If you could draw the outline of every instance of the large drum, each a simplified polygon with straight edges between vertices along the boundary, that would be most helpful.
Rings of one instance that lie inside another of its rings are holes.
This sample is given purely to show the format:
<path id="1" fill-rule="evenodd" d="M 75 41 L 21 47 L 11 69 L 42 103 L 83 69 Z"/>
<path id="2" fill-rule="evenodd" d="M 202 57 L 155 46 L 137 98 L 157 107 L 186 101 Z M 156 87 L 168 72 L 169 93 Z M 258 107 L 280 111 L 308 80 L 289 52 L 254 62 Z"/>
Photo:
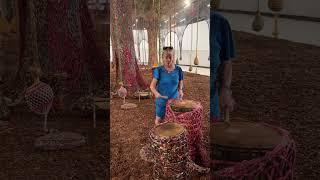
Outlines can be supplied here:
<path id="1" fill-rule="evenodd" d="M 282 178 L 287 179 L 292 178 L 293 174 L 295 155 L 295 146 L 293 140 L 291 140 L 287 131 L 265 124 L 261 124 L 249 122 L 232 122 L 230 125 L 226 123 L 223 122 L 219 123 L 215 123 L 211 128 L 211 141 L 212 153 L 211 157 L 214 163 L 213 168 L 216 172 L 215 174 L 217 179 L 243 179 L 277 179 Z"/>
<path id="2" fill-rule="evenodd" d="M 188 151 L 187 143 L 186 130 L 183 126 L 175 123 L 166 123 L 153 128 L 150 132 L 151 147 L 154 159 L 154 171 L 153 171 L 155 179 L 183 179 L 187 177 Z"/>
<path id="3" fill-rule="evenodd" d="M 193 109 L 197 107 L 197 102 L 190 100 L 175 100 L 170 103 L 171 109 L 176 112 L 189 112 L 193 111 Z"/>
<path id="4" fill-rule="evenodd" d="M 178 123 L 186 128 L 188 133 L 187 137 L 188 141 L 189 152 L 191 160 L 202 166 L 208 166 L 208 157 L 202 140 L 203 138 L 202 128 L 203 126 L 203 108 L 200 102 L 189 100 L 169 100 L 166 109 L 166 118 L 165 116 L 166 121 Z"/>

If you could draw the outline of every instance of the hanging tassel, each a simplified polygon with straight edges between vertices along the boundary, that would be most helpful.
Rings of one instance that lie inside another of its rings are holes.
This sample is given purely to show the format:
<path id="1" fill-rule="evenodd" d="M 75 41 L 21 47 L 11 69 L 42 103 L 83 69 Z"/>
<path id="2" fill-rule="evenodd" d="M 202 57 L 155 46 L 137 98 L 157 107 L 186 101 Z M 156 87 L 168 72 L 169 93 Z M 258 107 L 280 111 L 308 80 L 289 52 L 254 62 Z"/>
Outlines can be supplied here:
<path id="1" fill-rule="evenodd" d="M 278 13 L 275 13 L 274 18 L 274 30 L 273 34 L 274 38 L 278 38 L 279 33 L 278 30 Z"/>

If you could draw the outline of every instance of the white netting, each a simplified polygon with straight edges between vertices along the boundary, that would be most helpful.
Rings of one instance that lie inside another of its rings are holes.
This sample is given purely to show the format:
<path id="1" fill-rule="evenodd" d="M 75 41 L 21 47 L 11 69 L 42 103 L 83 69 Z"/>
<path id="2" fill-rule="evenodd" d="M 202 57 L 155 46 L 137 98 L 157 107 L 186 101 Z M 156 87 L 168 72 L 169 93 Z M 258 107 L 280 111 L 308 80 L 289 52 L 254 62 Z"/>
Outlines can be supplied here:
<path id="1" fill-rule="evenodd" d="M 25 96 L 26 102 L 31 111 L 38 114 L 47 114 L 50 110 L 53 101 L 54 95 L 52 88 L 47 84 L 42 82 L 40 82 L 30 87 L 26 90 Z"/>

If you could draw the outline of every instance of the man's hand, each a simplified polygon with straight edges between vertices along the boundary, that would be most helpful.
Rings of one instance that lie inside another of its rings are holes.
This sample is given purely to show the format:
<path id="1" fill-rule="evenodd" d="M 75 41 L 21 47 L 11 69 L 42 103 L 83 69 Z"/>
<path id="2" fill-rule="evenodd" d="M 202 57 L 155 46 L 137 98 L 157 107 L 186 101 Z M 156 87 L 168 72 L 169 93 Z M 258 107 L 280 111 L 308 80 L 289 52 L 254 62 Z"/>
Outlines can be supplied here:
<path id="1" fill-rule="evenodd" d="M 163 96 L 159 93 L 157 93 L 156 92 L 155 97 L 158 98 L 168 99 L 168 96 Z"/>
<path id="2" fill-rule="evenodd" d="M 220 105 L 221 109 L 228 109 L 231 113 L 234 109 L 235 102 L 232 96 L 231 90 L 228 88 L 222 88 L 221 90 L 220 101 Z"/>
<path id="3" fill-rule="evenodd" d="M 179 99 L 182 99 L 184 95 L 183 90 L 179 90 Z"/>

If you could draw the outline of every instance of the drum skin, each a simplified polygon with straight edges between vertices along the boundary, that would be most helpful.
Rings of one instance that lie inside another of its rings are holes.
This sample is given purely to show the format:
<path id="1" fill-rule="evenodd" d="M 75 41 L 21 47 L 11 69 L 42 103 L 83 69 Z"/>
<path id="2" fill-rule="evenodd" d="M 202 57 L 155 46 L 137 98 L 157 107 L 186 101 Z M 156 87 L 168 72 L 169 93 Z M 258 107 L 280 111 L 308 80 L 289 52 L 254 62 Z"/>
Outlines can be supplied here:
<path id="1" fill-rule="evenodd" d="M 211 139 L 212 155 L 214 159 L 218 160 L 222 160 L 238 162 L 245 160 L 249 160 L 257 158 L 263 156 L 267 152 L 273 150 L 276 145 L 280 143 L 282 139 L 281 135 L 272 129 L 268 127 L 261 124 L 249 122 L 232 122 L 230 126 L 223 122 L 219 123 L 215 123 L 212 130 Z"/>

